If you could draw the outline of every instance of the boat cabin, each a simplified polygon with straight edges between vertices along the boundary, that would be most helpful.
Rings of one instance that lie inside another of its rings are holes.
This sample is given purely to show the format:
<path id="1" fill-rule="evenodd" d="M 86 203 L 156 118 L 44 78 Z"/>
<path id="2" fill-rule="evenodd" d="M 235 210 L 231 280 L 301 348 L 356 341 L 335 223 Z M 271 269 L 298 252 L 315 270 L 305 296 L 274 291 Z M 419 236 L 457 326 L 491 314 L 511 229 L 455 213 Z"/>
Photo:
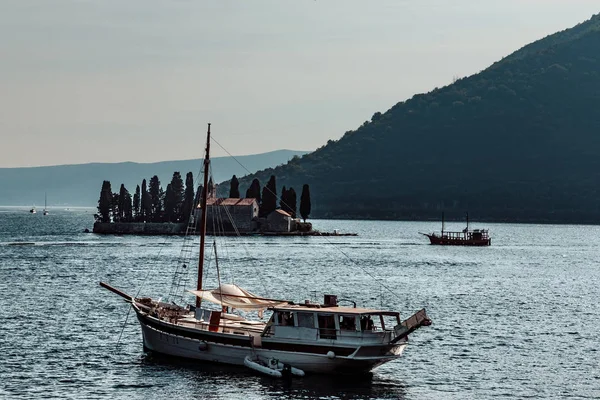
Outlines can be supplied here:
<path id="1" fill-rule="evenodd" d="M 362 308 L 340 307 L 318 307 L 310 306 L 290 305 L 288 306 L 270 308 L 273 312 L 262 336 L 265 337 L 313 341 L 331 340 L 356 341 L 364 341 L 370 339 L 369 341 L 378 342 L 389 340 L 394 336 L 394 332 L 401 324 L 399 312 L 384 311 Z"/>

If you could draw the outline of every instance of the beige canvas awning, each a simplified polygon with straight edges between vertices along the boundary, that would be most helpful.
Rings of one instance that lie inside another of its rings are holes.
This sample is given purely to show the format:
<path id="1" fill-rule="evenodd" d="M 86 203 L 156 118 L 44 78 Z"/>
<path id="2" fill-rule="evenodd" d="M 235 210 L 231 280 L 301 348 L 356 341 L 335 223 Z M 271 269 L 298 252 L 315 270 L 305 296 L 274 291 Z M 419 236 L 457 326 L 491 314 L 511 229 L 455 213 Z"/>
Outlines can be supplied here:
<path id="1" fill-rule="evenodd" d="M 255 295 L 236 285 L 230 284 L 221 284 L 220 287 L 212 290 L 203 290 L 199 291 L 195 290 L 189 290 L 189 292 L 202 299 L 213 303 L 237 309 L 243 309 L 252 310 L 265 309 L 269 307 L 274 307 L 288 304 L 289 302 L 285 300 L 263 298 Z"/>

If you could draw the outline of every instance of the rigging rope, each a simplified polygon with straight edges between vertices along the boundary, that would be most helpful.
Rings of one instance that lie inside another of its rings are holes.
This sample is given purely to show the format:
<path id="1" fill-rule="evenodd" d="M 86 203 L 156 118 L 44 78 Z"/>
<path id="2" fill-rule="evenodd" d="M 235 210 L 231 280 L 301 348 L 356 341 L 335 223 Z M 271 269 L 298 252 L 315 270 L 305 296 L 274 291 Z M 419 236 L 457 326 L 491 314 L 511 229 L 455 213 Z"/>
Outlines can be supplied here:
<path id="1" fill-rule="evenodd" d="M 375 277 L 346 253 L 341 249 L 336 246 L 327 236 L 321 236 L 331 245 L 349 260 L 353 264 L 363 270 L 363 272 L 376 281 L 384 288 L 389 291 L 392 295 L 401 300 L 402 298 L 395 292 L 390 288 L 384 284 L 382 280 Z M 210 138 L 224 151 L 238 163 L 248 174 L 252 174 L 241 162 L 219 143 L 214 137 Z M 266 185 L 265 187 L 268 191 L 277 196 L 277 194 L 272 192 Z M 286 206 L 290 207 L 285 202 Z"/>

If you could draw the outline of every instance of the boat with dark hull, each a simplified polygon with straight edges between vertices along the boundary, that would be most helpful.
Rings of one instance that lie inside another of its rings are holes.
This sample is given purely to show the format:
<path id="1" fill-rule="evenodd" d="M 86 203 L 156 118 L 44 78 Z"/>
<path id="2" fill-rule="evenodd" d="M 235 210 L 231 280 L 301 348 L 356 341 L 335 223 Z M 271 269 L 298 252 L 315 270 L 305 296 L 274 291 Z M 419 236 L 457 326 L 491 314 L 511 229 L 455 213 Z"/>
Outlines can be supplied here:
<path id="1" fill-rule="evenodd" d="M 195 304 L 180 304 L 181 302 L 131 296 L 103 282 L 100 285 L 125 299 L 132 306 L 141 327 L 144 347 L 153 352 L 196 360 L 246 366 L 258 372 L 264 372 L 271 376 L 282 375 L 264 368 L 276 371 L 297 371 L 294 375 L 301 376 L 300 372 L 321 373 L 365 373 L 382 364 L 397 359 L 408 345 L 408 336 L 420 327 L 432 324 L 423 309 L 402 322 L 399 312 L 376 309 L 338 306 L 337 296 L 325 295 L 323 303 L 319 304 L 306 300 L 300 303 L 286 300 L 258 296 L 236 285 L 219 283 L 213 290 L 203 290 L 204 255 L 206 231 L 206 205 L 209 171 L 210 129 L 209 125 L 204 164 L 204 182 L 200 207 L 200 239 L 197 284 L 196 290 L 186 290 L 195 297 Z M 179 268 L 172 282 L 182 281 L 177 273 L 184 271 Z M 191 215 L 190 226 L 199 226 L 194 221 L 197 215 Z M 233 309 L 244 311 L 246 316 L 235 314 Z M 270 312 L 270 318 L 263 320 L 263 312 Z M 189 238 L 199 237 L 193 231 Z M 213 256 L 217 257 L 215 243 Z M 219 277 L 219 265 L 215 262 Z M 253 319 L 246 315 L 257 315 Z"/>
<path id="2" fill-rule="evenodd" d="M 469 230 L 469 218 L 467 213 L 466 218 L 467 224 L 466 228 L 461 231 L 445 231 L 445 226 L 444 215 L 442 212 L 442 229 L 440 234 L 436 233 L 429 233 L 431 234 L 421 233 L 428 237 L 431 245 L 446 245 L 469 246 L 487 246 L 491 245 L 491 239 L 489 235 L 489 231 L 486 229 L 477 229 Z"/>

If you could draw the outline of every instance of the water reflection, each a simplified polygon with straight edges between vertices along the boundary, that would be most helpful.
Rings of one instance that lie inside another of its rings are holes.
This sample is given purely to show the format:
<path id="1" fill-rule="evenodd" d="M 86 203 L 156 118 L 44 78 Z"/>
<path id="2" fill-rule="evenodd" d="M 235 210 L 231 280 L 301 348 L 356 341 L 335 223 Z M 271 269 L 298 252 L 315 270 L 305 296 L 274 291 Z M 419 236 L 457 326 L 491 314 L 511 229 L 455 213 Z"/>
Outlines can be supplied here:
<path id="1" fill-rule="evenodd" d="M 185 391 L 188 395 L 196 394 L 195 398 L 227 398 L 235 393 L 239 394 L 244 393 L 244 399 L 272 398 L 277 399 L 405 399 L 406 389 L 404 384 L 396 379 L 388 380 L 373 374 L 354 376 L 311 375 L 301 378 L 276 379 L 258 374 L 245 367 L 193 361 L 161 355 L 156 353 L 146 352 L 142 359 L 140 374 L 154 377 L 161 376 L 177 375 L 178 379 L 184 379 L 188 385 Z"/>

